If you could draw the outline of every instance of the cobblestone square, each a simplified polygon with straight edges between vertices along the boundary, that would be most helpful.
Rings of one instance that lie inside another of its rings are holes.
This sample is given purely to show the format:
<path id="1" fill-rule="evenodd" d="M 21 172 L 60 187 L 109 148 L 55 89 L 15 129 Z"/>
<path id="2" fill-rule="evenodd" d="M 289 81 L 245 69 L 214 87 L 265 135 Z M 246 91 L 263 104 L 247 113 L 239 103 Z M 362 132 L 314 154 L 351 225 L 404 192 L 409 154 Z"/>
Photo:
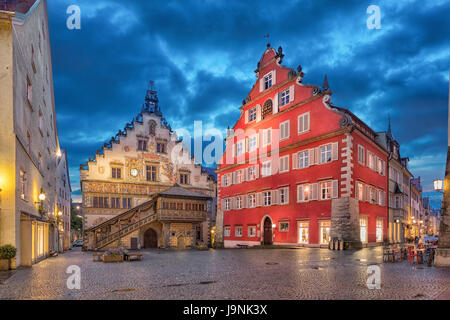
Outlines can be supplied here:
<path id="1" fill-rule="evenodd" d="M 371 248 L 358 251 L 332 251 L 325 249 L 302 249 L 231 249 L 200 251 L 143 251 L 143 261 L 135 262 L 111 263 L 92 262 L 92 253 L 75 250 L 56 257 L 45 260 L 29 268 L 18 270 L 10 277 L 0 283 L 0 299 L 7 299 L 156 299 L 160 300 L 173 299 L 292 299 L 296 300 L 317 299 L 449 299 L 450 285 L 450 268 L 437 268 L 424 265 L 414 266 L 406 262 L 392 263 L 382 263 L 382 248 Z M 66 283 L 69 276 L 65 270 L 73 264 L 81 268 L 81 290 L 68 290 Z M 367 288 L 367 266 L 378 264 L 381 271 L 381 290 Z"/>

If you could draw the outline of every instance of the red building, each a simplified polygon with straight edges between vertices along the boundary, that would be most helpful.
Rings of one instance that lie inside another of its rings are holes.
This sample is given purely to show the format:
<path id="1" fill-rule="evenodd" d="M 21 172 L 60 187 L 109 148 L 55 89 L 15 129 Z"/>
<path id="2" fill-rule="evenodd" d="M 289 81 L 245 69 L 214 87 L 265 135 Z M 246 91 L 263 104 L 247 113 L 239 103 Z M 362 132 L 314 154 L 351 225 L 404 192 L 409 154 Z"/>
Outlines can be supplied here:
<path id="1" fill-rule="evenodd" d="M 357 248 L 366 243 L 373 244 L 384 241 L 387 237 L 388 209 L 386 205 L 386 192 L 388 187 L 387 170 L 388 153 L 375 141 L 376 133 L 368 126 L 347 109 L 334 106 L 330 99 L 331 94 L 326 77 L 322 89 L 318 86 L 303 84 L 303 74 L 300 65 L 296 71 L 281 64 L 284 56 L 281 47 L 276 51 L 268 45 L 256 69 L 257 80 L 241 107 L 241 116 L 232 129 L 227 131 L 226 148 L 222 161 L 218 166 L 219 210 L 224 216 L 224 247 L 234 247 L 240 244 L 246 245 L 277 244 L 315 246 L 327 246 L 331 238 L 349 242 L 350 247 Z"/>

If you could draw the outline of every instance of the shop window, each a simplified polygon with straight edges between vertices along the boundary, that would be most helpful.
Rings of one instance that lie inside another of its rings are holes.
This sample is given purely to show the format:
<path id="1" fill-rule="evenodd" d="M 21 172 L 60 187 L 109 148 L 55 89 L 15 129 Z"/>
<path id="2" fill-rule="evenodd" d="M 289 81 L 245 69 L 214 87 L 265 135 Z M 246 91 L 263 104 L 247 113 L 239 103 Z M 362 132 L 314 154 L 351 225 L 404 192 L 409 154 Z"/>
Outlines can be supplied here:
<path id="1" fill-rule="evenodd" d="M 326 245 L 328 244 L 330 240 L 330 236 L 331 222 L 329 221 L 323 221 L 321 222 L 320 223 L 320 244 Z"/>
<path id="2" fill-rule="evenodd" d="M 282 232 L 289 232 L 289 222 L 280 222 L 279 225 L 279 231 Z"/>
<path id="3" fill-rule="evenodd" d="M 309 242 L 309 222 L 301 222 L 299 223 L 298 232 L 298 243 L 304 244 L 308 244 Z"/>

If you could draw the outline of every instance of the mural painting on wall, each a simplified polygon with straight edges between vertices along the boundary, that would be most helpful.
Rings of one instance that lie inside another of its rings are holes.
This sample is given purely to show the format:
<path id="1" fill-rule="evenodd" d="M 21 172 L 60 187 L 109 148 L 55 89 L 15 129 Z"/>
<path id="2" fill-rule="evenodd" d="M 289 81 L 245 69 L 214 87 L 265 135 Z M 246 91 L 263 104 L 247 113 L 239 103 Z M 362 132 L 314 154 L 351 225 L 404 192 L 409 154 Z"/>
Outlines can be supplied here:
<path id="1" fill-rule="evenodd" d="M 162 164 L 162 168 L 171 183 L 175 184 L 177 182 L 177 178 L 175 174 L 175 169 L 173 163 L 170 162 Z"/>

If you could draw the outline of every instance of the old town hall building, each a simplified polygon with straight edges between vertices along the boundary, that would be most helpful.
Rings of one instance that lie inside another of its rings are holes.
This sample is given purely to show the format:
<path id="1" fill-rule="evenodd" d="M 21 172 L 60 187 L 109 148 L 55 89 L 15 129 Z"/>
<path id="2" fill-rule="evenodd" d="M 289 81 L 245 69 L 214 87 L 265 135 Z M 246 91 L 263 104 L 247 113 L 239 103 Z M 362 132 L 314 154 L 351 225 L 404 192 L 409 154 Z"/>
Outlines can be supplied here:
<path id="1" fill-rule="evenodd" d="M 210 243 L 210 229 L 214 226 L 215 215 L 216 179 L 215 174 L 196 163 L 162 115 L 156 91 L 151 88 L 147 92 L 144 105 L 138 116 L 98 151 L 95 156 L 80 167 L 85 235 L 85 246 L 89 249 L 104 249 L 109 247 L 122 246 L 134 249 L 144 248 L 171 247 L 183 248 L 195 246 L 197 242 Z"/>
<path id="2" fill-rule="evenodd" d="M 279 244 L 298 245 L 315 247 L 328 246 L 331 239 L 344 240 L 352 248 L 384 241 L 388 236 L 388 211 L 386 206 L 388 189 L 387 170 L 388 152 L 376 141 L 377 134 L 349 110 L 333 105 L 330 98 L 331 94 L 326 77 L 322 87 L 304 84 L 302 68 L 298 67 L 296 71 L 281 64 L 284 56 L 281 46 L 276 52 L 269 44 L 255 70 L 257 80 L 240 108 L 241 116 L 227 134 L 226 151 L 218 168 L 219 200 L 219 214 L 223 214 L 223 237 L 225 247 L 235 247 L 239 245 Z"/>

